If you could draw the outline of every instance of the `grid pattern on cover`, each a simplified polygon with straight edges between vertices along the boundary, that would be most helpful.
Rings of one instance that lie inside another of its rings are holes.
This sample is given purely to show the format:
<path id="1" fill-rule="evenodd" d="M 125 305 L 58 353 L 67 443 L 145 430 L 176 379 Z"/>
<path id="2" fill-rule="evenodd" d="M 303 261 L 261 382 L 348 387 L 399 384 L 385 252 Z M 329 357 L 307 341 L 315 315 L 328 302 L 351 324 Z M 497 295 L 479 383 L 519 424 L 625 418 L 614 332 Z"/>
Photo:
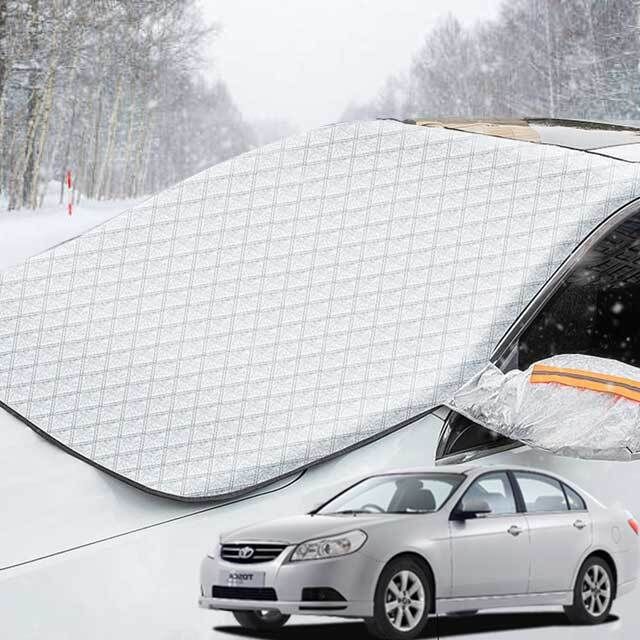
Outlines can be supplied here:
<path id="1" fill-rule="evenodd" d="M 638 192 L 637 166 L 570 150 L 453 131 L 378 121 L 332 125 L 249 152 L 193 177 L 83 235 L 5 272 L 0 281 L 0 400 L 51 437 L 99 465 L 150 490 L 184 498 L 220 498 L 282 476 L 377 435 L 443 400 L 485 365 L 494 345 L 551 273 L 592 228 Z"/>

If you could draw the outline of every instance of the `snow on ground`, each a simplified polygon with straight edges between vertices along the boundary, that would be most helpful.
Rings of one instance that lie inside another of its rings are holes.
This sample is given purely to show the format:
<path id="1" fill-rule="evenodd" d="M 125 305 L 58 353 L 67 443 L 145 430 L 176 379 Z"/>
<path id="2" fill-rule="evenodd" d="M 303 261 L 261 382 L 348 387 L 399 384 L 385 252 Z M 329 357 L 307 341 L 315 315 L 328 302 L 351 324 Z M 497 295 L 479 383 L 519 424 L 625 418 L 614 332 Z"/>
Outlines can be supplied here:
<path id="1" fill-rule="evenodd" d="M 48 187 L 42 208 L 34 211 L 29 210 L 7 211 L 6 201 L 0 197 L 0 270 L 21 262 L 26 258 L 35 255 L 78 235 L 90 228 L 100 224 L 139 203 L 147 198 L 107 201 L 100 201 L 81 199 L 80 205 L 75 205 L 71 216 L 67 215 L 66 204 L 59 204 L 60 186 L 58 182 L 51 182 Z"/>

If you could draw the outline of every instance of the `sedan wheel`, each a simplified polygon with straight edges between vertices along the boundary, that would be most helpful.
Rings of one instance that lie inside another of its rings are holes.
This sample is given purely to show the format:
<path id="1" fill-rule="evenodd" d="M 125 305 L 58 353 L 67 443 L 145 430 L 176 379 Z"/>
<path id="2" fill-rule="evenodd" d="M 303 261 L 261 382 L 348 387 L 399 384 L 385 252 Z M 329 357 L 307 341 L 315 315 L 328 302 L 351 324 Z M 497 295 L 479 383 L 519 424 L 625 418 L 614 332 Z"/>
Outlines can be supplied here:
<path id="1" fill-rule="evenodd" d="M 607 619 L 613 602 L 613 582 L 611 570 L 607 562 L 599 557 L 588 558 L 579 573 L 574 590 L 574 602 L 572 606 L 564 608 L 571 622 L 584 625 L 601 623 Z"/>
<path id="2" fill-rule="evenodd" d="M 382 574 L 378 583 L 374 605 L 374 618 L 367 620 L 369 631 L 374 635 L 380 638 L 416 638 L 427 624 L 430 599 L 429 581 L 425 571 L 418 562 L 410 558 L 401 558 L 386 567 Z"/>
<path id="3" fill-rule="evenodd" d="M 611 582 L 608 574 L 602 567 L 596 564 L 590 567 L 584 576 L 582 588 L 582 598 L 588 613 L 594 617 L 599 617 L 609 606 L 611 599 Z"/>
<path id="4" fill-rule="evenodd" d="M 385 608 L 388 620 L 397 629 L 404 632 L 413 630 L 421 620 L 425 607 L 425 591 L 419 577 L 413 572 L 409 570 L 402 570 L 394 575 L 388 584 L 385 599 Z"/>

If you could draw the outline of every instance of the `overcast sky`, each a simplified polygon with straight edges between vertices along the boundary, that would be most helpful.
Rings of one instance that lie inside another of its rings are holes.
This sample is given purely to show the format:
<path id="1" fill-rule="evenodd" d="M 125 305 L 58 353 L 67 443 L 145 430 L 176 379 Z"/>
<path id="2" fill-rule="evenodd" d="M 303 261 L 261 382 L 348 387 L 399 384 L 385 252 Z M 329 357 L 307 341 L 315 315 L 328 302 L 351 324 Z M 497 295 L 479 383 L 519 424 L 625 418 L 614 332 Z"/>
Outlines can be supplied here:
<path id="1" fill-rule="evenodd" d="M 419 0 L 201 0 L 207 19 L 221 23 L 224 32 L 210 45 L 210 74 L 223 77 L 246 118 L 287 119 L 297 128 L 307 128 L 335 121 L 351 101 L 363 101 L 374 97 L 389 74 L 404 71 L 409 65 L 413 54 L 419 47 L 425 34 L 439 18 L 451 12 L 466 24 L 495 15 L 501 0 L 448 0 L 444 2 Z"/>

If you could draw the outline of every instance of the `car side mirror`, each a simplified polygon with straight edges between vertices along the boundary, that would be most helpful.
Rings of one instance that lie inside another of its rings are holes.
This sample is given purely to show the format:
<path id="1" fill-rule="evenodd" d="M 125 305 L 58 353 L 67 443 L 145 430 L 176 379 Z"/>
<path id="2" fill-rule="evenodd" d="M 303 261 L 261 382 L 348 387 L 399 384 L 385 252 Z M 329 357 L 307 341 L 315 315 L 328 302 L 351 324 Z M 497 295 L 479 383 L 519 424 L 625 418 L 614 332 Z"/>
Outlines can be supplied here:
<path id="1" fill-rule="evenodd" d="M 476 498 L 467 499 L 463 499 L 452 513 L 450 517 L 454 520 L 463 520 L 474 519 L 480 516 L 490 514 L 492 511 L 490 505 L 484 500 Z"/>

